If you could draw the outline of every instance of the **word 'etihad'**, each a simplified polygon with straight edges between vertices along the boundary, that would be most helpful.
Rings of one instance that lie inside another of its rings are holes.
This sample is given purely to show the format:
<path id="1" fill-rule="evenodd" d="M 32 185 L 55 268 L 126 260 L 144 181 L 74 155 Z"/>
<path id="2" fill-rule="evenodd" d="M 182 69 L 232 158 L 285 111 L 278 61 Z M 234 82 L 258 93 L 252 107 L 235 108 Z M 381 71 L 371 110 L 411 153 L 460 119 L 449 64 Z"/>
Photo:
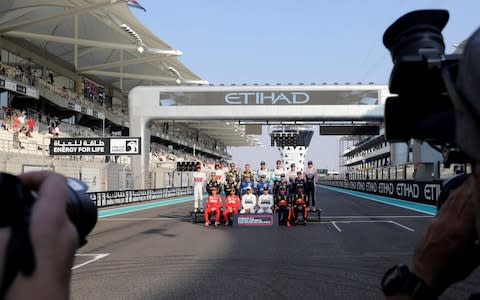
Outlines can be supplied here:
<path id="1" fill-rule="evenodd" d="M 310 102 L 310 97 L 308 93 L 304 92 L 283 92 L 279 93 L 271 92 L 241 92 L 237 93 L 229 93 L 225 95 L 225 102 L 229 104 L 242 105 L 246 105 L 283 104 L 304 104 Z"/>

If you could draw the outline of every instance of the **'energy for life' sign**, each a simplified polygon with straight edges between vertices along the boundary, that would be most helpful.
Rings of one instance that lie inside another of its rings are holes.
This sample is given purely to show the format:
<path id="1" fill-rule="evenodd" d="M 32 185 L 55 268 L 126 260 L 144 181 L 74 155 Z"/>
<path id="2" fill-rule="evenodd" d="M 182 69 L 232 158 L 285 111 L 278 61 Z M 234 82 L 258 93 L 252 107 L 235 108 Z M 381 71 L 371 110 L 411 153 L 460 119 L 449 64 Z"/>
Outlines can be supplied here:
<path id="1" fill-rule="evenodd" d="M 139 137 L 126 137 L 122 138 L 52 138 L 49 147 L 49 155 L 65 155 L 69 156 L 74 155 L 136 155 L 141 154 L 141 145 Z"/>

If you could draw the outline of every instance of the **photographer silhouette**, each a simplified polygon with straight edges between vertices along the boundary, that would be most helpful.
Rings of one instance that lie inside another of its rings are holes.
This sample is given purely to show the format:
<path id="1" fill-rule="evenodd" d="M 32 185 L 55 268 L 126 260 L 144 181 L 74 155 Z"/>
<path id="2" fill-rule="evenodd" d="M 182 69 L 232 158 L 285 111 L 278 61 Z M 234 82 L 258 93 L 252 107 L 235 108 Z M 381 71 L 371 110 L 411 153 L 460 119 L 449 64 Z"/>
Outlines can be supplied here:
<path id="1" fill-rule="evenodd" d="M 395 265 L 384 274 L 381 285 L 386 299 L 437 299 L 451 285 L 464 279 L 480 264 L 480 248 L 478 244 L 480 229 L 480 43 L 480 30 L 475 31 L 468 40 L 462 55 L 457 57 L 443 54 L 444 46 L 441 31 L 448 21 L 448 12 L 443 10 L 413 11 L 402 17 L 389 27 L 384 36 L 384 43 L 391 52 L 395 65 L 390 83 L 390 89 L 399 96 L 387 101 L 385 111 L 386 135 L 388 141 L 397 141 L 417 138 L 428 142 L 442 151 L 445 163 L 471 163 L 473 174 L 456 178 L 454 184 L 446 185 L 442 188 L 445 202 L 439 204 L 440 208 L 416 246 L 414 253 L 409 265 Z M 415 101 L 425 100 L 419 111 L 414 117 L 413 125 L 406 128 L 400 122 L 402 117 L 395 115 L 394 108 L 406 109 Z M 413 79 L 407 75 L 412 72 L 416 73 Z M 472 295 L 471 299 L 478 299 L 477 296 Z"/>
<path id="2" fill-rule="evenodd" d="M 30 172 L 17 177 L 6 174 L 1 174 L 1 181 L 3 200 L 0 223 L 0 299 L 68 299 L 70 286 L 71 270 L 76 249 L 86 242 L 85 237 L 95 226 L 97 212 L 96 208 L 85 193 L 86 189 L 80 182 L 67 179 L 60 175 L 48 172 Z"/>

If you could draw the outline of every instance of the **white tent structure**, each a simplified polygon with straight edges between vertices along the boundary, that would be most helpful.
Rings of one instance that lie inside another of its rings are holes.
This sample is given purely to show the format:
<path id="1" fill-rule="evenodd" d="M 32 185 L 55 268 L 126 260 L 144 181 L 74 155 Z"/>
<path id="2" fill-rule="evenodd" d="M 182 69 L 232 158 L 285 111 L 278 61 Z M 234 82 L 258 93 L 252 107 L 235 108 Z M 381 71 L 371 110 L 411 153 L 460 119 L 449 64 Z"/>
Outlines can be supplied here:
<path id="1" fill-rule="evenodd" d="M 130 89 L 139 85 L 194 84 L 206 84 L 206 80 L 202 80 L 183 65 L 177 58 L 182 52 L 169 46 L 147 29 L 130 11 L 125 0 L 1 0 L 0 5 L 0 43 L 12 43 L 20 47 L 30 48 L 40 55 L 54 59 L 56 63 L 63 63 L 66 72 L 97 78 L 100 82 L 116 87 L 127 94 Z"/>

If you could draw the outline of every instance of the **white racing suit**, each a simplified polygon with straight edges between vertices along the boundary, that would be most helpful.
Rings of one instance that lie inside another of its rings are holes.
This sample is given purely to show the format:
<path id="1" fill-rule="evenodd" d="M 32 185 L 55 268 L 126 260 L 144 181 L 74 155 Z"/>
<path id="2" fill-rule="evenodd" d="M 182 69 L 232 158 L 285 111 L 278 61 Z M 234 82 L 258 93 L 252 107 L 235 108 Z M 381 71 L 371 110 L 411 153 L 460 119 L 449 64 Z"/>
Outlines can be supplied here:
<path id="1" fill-rule="evenodd" d="M 273 196 L 269 194 L 263 194 L 258 197 L 258 204 L 259 208 L 257 212 L 258 213 L 269 213 L 269 214 L 273 213 L 272 208 L 274 204 Z"/>
<path id="2" fill-rule="evenodd" d="M 242 214 L 247 212 L 247 210 L 251 210 L 248 212 L 253 213 L 255 213 L 255 207 L 257 203 L 257 199 L 255 194 L 247 194 L 249 193 L 242 195 L 242 202 L 241 200 L 242 206 L 242 208 L 240 212 Z"/>
<path id="3" fill-rule="evenodd" d="M 202 211 L 204 206 L 203 195 L 203 190 L 206 179 L 206 174 L 202 172 L 197 172 L 196 170 L 193 174 L 194 184 L 194 209 L 198 209 L 199 207 Z"/>

